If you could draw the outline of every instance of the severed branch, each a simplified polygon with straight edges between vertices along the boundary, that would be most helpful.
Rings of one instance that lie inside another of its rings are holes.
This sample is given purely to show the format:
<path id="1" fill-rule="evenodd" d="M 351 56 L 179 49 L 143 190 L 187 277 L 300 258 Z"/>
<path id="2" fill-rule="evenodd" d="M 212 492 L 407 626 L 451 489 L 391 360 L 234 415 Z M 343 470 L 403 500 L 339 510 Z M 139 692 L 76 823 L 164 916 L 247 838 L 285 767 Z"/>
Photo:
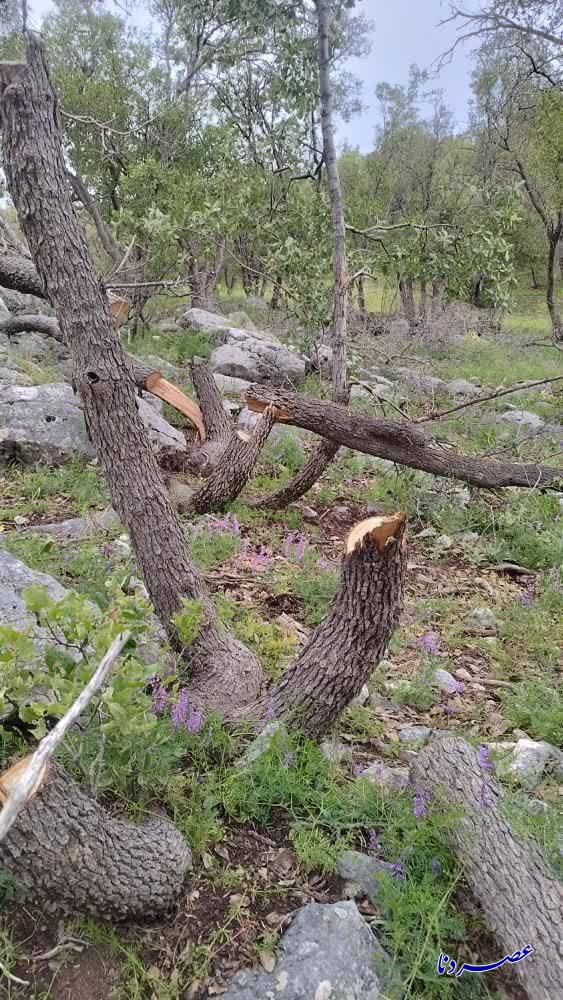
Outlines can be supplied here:
<path id="1" fill-rule="evenodd" d="M 70 708 L 46 737 L 41 740 L 37 749 L 33 754 L 20 761 L 0 778 L 0 798 L 4 803 L 0 818 L 0 842 L 4 839 L 26 804 L 36 793 L 41 786 L 45 777 L 48 763 L 53 754 L 68 732 L 77 721 L 94 696 L 104 683 L 119 656 L 130 638 L 131 633 L 125 630 L 116 637 L 89 681 Z"/>
<path id="2" fill-rule="evenodd" d="M 458 453 L 455 449 L 443 447 L 419 425 L 403 421 L 371 416 L 349 410 L 342 405 L 313 399 L 268 385 L 252 385 L 246 395 L 247 404 L 254 412 L 261 412 L 270 404 L 276 405 L 280 422 L 298 426 L 353 449 L 440 476 L 459 479 L 480 487 L 493 488 L 510 486 L 555 488 L 563 478 L 563 470 L 542 465 L 491 461 Z"/>

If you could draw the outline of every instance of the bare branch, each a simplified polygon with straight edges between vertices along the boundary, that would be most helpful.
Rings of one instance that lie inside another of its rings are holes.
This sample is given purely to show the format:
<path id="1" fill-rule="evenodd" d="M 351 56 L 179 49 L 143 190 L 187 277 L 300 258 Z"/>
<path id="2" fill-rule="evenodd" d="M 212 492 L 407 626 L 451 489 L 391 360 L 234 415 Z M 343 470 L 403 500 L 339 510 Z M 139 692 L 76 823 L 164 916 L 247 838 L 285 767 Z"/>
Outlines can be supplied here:
<path id="1" fill-rule="evenodd" d="M 130 631 L 124 631 L 116 637 L 91 678 L 73 704 L 46 737 L 41 740 L 37 749 L 30 757 L 19 763 L 24 766 L 6 792 L 4 788 L 4 779 L 0 779 L 0 796 L 5 803 L 0 816 L 0 843 L 7 834 L 28 801 L 37 791 L 41 785 L 45 775 L 48 762 L 70 729 L 77 721 L 93 697 L 105 681 L 131 635 Z"/>
<path id="2" fill-rule="evenodd" d="M 501 389 L 494 392 L 478 396 L 465 401 L 457 405 L 447 409 L 439 411 L 432 411 L 428 414 L 414 420 L 414 423 L 419 424 L 440 419 L 457 411 L 516 392 L 559 381 L 563 381 L 563 375 L 550 378 L 519 383 L 505 389 Z"/>

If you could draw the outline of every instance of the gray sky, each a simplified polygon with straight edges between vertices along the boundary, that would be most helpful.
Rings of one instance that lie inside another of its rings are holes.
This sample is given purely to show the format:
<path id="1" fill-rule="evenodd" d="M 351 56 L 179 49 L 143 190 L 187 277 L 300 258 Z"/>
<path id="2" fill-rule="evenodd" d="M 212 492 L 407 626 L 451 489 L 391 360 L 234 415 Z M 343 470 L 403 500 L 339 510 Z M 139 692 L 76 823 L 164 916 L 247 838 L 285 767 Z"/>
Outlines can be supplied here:
<path id="1" fill-rule="evenodd" d="M 455 28 L 450 24 L 438 28 L 438 22 L 449 13 L 447 0 L 359 0 L 356 8 L 374 23 L 371 54 L 363 59 L 350 61 L 350 70 L 363 81 L 362 101 L 366 107 L 365 112 L 348 123 L 341 123 L 338 129 L 338 138 L 341 144 L 345 140 L 364 151 L 369 151 L 373 145 L 374 128 L 377 122 L 377 105 L 374 94 L 376 84 L 382 80 L 392 83 L 406 83 L 409 67 L 413 62 L 423 69 L 428 68 L 455 41 Z M 467 120 L 467 108 L 470 91 L 471 56 L 469 45 L 457 48 L 450 64 L 442 70 L 439 77 L 431 86 L 444 88 L 446 104 L 454 113 L 458 126 L 463 128 Z M 45 12 L 52 8 L 51 0 L 30 0 L 31 20 L 36 23 Z M 110 0 L 106 0 L 106 8 L 114 9 Z"/>

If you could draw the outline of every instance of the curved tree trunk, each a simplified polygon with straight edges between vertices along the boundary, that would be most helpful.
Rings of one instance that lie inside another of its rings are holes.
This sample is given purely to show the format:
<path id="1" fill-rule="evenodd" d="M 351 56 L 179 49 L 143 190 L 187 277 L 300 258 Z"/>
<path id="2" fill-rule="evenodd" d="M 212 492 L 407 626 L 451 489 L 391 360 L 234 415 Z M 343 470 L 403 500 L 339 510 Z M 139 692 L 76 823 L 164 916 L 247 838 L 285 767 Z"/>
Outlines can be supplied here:
<path id="1" fill-rule="evenodd" d="M 203 624 L 190 649 L 190 662 L 195 676 L 213 677 L 215 686 L 209 701 L 210 708 L 232 703 L 233 696 L 250 699 L 258 695 L 264 679 L 257 657 L 220 625 L 201 575 L 191 560 L 181 525 L 173 509 L 136 406 L 133 370 L 114 329 L 109 302 L 94 270 L 83 231 L 72 208 L 66 175 L 55 97 L 50 84 L 39 40 L 30 34 L 26 65 L 3 64 L 0 68 L 2 91 L 0 106 L 5 173 L 11 195 L 38 272 L 56 313 L 73 361 L 73 381 L 81 395 L 86 424 L 102 470 L 109 484 L 113 506 L 130 535 L 136 558 L 154 607 L 175 645 L 181 642 L 170 620 L 181 610 L 183 598 L 195 598 L 201 601 Z"/>
<path id="2" fill-rule="evenodd" d="M 367 311 L 365 295 L 364 280 L 363 275 L 360 275 L 357 280 L 357 288 L 358 306 L 361 323 L 365 331 L 367 320 Z"/>
<path id="3" fill-rule="evenodd" d="M 268 405 L 274 404 L 281 422 L 301 427 L 347 447 L 436 475 L 463 480 L 477 486 L 491 488 L 511 486 L 556 488 L 562 477 L 561 470 L 541 465 L 494 461 L 478 457 L 470 457 L 439 446 L 432 437 L 419 426 L 405 421 L 370 416 L 350 410 L 341 405 L 314 399 L 267 385 L 254 384 L 247 392 L 247 404 L 252 411 L 261 412 Z"/>
<path id="4" fill-rule="evenodd" d="M 343 562 L 341 584 L 326 617 L 316 629 L 308 645 L 284 673 L 278 683 L 256 703 L 244 711 L 245 717 L 285 719 L 311 737 L 321 737 L 361 688 L 381 659 L 400 617 L 407 560 L 406 514 L 370 518 L 355 526 L 348 536 Z"/>
<path id="5" fill-rule="evenodd" d="M 557 263 L 557 251 L 563 230 L 563 213 L 561 213 L 559 223 L 548 236 L 548 243 L 549 245 L 547 267 L 547 305 L 551 321 L 554 340 L 559 342 L 563 341 L 563 324 L 556 300 L 555 293 L 555 274 Z"/>
<path id="6" fill-rule="evenodd" d="M 0 868 L 11 873 L 26 895 L 56 901 L 73 912 L 90 914 L 102 920 L 142 920 L 162 915 L 181 895 L 185 878 L 192 865 L 190 849 L 175 826 L 164 818 L 151 819 L 140 825 L 117 818 L 107 811 L 94 799 L 86 795 L 59 767 L 51 763 L 42 785 L 20 814 L 9 833 L 0 845 Z M 10 789 L 10 770 L 0 777 L 0 797 Z"/>
<path id="7" fill-rule="evenodd" d="M 480 767 L 476 751 L 460 738 L 448 736 L 435 739 L 419 753 L 411 767 L 411 780 L 414 786 L 431 793 L 441 786 L 449 804 L 461 807 L 461 814 L 451 838 L 463 864 L 467 881 L 481 904 L 489 925 L 506 954 L 510 954 L 530 943 L 534 952 L 513 966 L 530 1000 L 550 1000 L 563 994 L 563 885 L 549 872 L 537 843 L 517 839 L 502 809 L 503 791 L 496 779 Z"/>
<path id="8" fill-rule="evenodd" d="M 323 437 L 302 467 L 286 485 L 251 500 L 247 505 L 259 509 L 266 509 L 279 510 L 296 501 L 306 494 L 319 479 L 335 457 L 340 447 L 337 443 Z"/>

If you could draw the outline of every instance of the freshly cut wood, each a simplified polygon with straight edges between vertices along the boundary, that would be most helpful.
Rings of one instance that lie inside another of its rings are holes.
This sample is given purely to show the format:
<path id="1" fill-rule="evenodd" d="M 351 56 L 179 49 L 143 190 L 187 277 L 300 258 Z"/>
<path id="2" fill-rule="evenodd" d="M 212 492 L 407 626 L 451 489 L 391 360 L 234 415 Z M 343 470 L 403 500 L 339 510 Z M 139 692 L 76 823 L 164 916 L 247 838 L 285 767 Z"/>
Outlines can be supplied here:
<path id="1" fill-rule="evenodd" d="M 322 736 L 361 688 L 381 659 L 399 619 L 402 606 L 407 557 L 406 516 L 403 512 L 392 515 L 372 517 L 357 524 L 349 534 L 345 546 L 340 587 L 325 618 L 316 629 L 308 644 L 271 690 L 244 712 L 245 717 L 283 719 L 312 737 Z"/>
<path id="2" fill-rule="evenodd" d="M 451 835 L 452 842 L 460 857 L 468 883 L 481 905 L 489 925 L 499 943 L 502 954 L 512 954 L 530 943 L 534 952 L 512 966 L 530 1000 L 552 1000 L 563 995 L 563 885 L 549 870 L 536 841 L 515 833 L 503 807 L 504 792 L 491 771 L 480 766 L 478 753 L 460 737 L 435 737 L 417 756 L 410 769 L 413 787 L 431 794 L 440 790 L 449 804 L 460 808 L 460 817 Z"/>
<path id="3" fill-rule="evenodd" d="M 440 476 L 459 479 L 480 487 L 493 488 L 510 486 L 556 488 L 563 479 L 563 470 L 537 464 L 494 461 L 460 454 L 455 449 L 441 445 L 420 426 L 404 421 L 371 416 L 351 410 L 339 404 L 313 399 L 272 386 L 254 384 L 247 392 L 246 399 L 248 407 L 255 412 L 262 412 L 267 405 L 276 405 L 280 422 L 298 426 L 356 450 Z"/>
<path id="4" fill-rule="evenodd" d="M 200 437 L 200 441 L 204 442 L 206 435 L 203 419 L 200 409 L 188 396 L 162 376 L 159 371 L 152 371 L 144 380 L 143 388 L 175 408 L 179 412 L 186 416 L 196 428 Z"/>
<path id="5" fill-rule="evenodd" d="M 14 876 L 20 890 L 28 897 L 54 901 L 74 913 L 91 914 L 99 919 L 117 921 L 153 918 L 164 914 L 181 894 L 186 876 L 192 865 L 190 848 L 174 825 L 164 818 L 153 818 L 140 825 L 117 818 L 84 792 L 55 764 L 48 763 L 33 795 L 0 845 L 0 867 Z M 18 765 L 1 776 L 1 788 L 4 795 L 8 794 L 12 783 L 18 780 Z"/>

